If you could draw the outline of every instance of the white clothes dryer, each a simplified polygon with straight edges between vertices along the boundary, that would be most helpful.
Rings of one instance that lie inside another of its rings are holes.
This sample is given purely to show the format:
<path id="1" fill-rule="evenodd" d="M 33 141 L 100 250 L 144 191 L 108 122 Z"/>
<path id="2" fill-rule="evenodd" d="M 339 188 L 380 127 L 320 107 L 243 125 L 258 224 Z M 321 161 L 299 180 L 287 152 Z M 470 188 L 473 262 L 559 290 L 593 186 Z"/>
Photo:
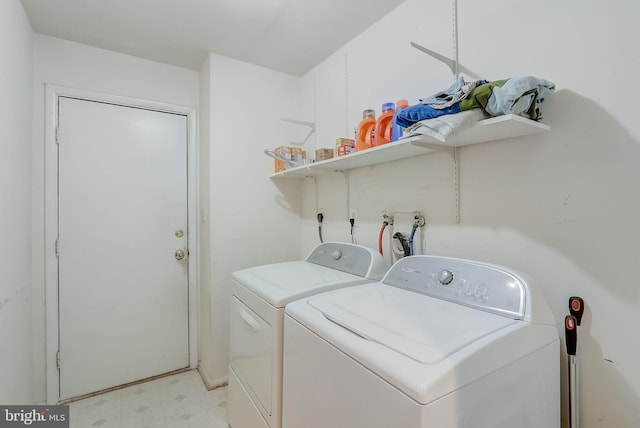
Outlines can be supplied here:
<path id="1" fill-rule="evenodd" d="M 302 299 L 287 306 L 285 320 L 283 392 L 283 428 L 433 428 L 560 428 L 560 356 L 558 330 L 552 313 L 529 279 L 500 267 L 466 260 L 431 256 L 412 256 L 397 261 L 381 281 L 329 292 Z"/>
<path id="2" fill-rule="evenodd" d="M 386 271 L 384 259 L 374 250 L 358 245 L 335 242 L 327 242 L 317 246 L 305 260 L 271 264 L 244 269 L 233 273 L 230 325 L 229 403 L 228 408 L 229 425 L 233 428 L 280 428 L 282 411 L 282 356 L 284 307 L 294 300 L 325 291 L 380 280 Z"/>

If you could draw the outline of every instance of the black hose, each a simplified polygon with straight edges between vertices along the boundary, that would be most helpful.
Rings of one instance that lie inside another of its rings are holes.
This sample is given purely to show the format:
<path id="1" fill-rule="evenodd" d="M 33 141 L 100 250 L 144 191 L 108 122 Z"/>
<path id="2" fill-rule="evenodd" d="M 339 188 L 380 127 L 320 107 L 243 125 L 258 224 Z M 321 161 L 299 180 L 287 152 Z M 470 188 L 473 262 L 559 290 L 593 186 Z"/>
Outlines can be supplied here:
<path id="1" fill-rule="evenodd" d="M 318 213 L 317 215 L 318 225 L 318 229 L 319 239 L 321 243 L 323 243 L 322 230 L 323 213 Z"/>
<path id="2" fill-rule="evenodd" d="M 393 238 L 398 239 L 402 247 L 404 252 L 404 256 L 410 256 L 411 254 L 409 243 L 406 236 L 400 232 L 396 232 L 393 236 Z"/>
<path id="3" fill-rule="evenodd" d="M 354 232 L 355 218 L 350 218 L 349 220 L 350 224 L 350 228 L 351 240 L 354 245 L 355 243 Z"/>

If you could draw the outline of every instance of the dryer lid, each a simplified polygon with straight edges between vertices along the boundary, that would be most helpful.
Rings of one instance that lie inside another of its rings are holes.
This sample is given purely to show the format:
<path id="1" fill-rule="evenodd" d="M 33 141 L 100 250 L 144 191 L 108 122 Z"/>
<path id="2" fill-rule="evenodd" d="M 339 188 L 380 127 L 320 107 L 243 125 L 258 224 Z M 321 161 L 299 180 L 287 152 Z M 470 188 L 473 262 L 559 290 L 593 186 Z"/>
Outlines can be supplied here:
<path id="1" fill-rule="evenodd" d="M 307 300 L 309 305 L 321 312 L 326 318 L 362 337 L 380 344 L 423 364 L 436 364 L 475 341 L 496 331 L 518 322 L 512 319 L 380 283 L 374 283 L 369 285 L 346 289 L 336 292 L 312 297 Z"/>
<path id="2" fill-rule="evenodd" d="M 330 290 L 344 286 L 369 282 L 362 277 L 305 261 L 293 261 L 259 266 L 236 271 L 232 275 L 233 279 L 277 308 L 282 308 L 289 302 L 321 292 Z"/>

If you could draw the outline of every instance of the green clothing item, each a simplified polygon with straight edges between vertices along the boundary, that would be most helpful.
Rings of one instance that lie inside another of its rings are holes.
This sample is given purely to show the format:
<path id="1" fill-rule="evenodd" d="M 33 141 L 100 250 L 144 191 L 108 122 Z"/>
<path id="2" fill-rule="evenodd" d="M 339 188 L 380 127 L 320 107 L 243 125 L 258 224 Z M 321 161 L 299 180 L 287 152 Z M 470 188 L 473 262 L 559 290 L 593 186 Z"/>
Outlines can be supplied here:
<path id="1" fill-rule="evenodd" d="M 486 83 L 475 88 L 466 99 L 460 101 L 460 107 L 461 111 L 470 110 L 474 108 L 482 108 L 487 114 L 486 108 L 488 101 L 491 96 L 494 87 L 502 87 L 506 83 L 508 79 L 499 80 Z"/>

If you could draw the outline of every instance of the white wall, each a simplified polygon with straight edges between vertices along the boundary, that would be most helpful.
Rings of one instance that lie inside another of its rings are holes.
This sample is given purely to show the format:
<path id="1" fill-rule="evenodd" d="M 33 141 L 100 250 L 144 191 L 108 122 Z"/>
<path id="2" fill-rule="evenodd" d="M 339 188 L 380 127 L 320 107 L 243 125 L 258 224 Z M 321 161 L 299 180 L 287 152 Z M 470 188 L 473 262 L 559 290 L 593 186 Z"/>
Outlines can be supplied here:
<path id="1" fill-rule="evenodd" d="M 208 125 L 201 124 L 202 142 L 209 142 L 209 189 L 210 205 L 206 217 L 209 222 L 211 251 L 210 256 L 210 284 L 202 283 L 201 297 L 210 299 L 210 314 L 201 319 L 210 326 L 201 325 L 203 334 L 211 336 L 202 339 L 201 368 L 211 386 L 225 382 L 228 370 L 228 322 L 232 271 L 245 267 L 299 258 L 301 225 L 301 183 L 295 181 L 285 182 L 272 181 L 268 177 L 273 171 L 273 161 L 262 153 L 264 149 L 279 146 L 300 138 L 297 128 L 292 130 L 279 120 L 282 116 L 302 120 L 300 109 L 299 78 L 216 55 L 211 54 L 201 69 L 203 81 L 208 79 L 210 103 L 207 118 L 203 108 L 201 121 L 209 121 Z"/>
<path id="2" fill-rule="evenodd" d="M 376 247 L 381 210 L 426 212 L 427 224 L 421 247 L 427 253 L 472 258 L 509 266 L 531 274 L 544 292 L 557 318 L 559 335 L 564 336 L 563 323 L 570 295 L 581 295 L 587 306 L 582 328 L 582 426 L 586 428 L 640 426 L 640 350 L 635 329 L 640 311 L 639 292 L 634 280 L 640 245 L 640 200 L 636 195 L 640 176 L 640 122 L 635 118 L 636 108 L 634 77 L 640 73 L 640 58 L 634 54 L 639 35 L 636 19 L 640 11 L 640 4 L 619 0 L 611 2 L 513 2 L 459 0 L 459 62 L 481 77 L 492 80 L 521 75 L 533 75 L 554 81 L 559 89 L 542 104 L 543 122 L 552 128 L 545 134 L 460 148 L 460 224 L 455 224 L 452 163 L 447 154 L 427 155 L 320 178 L 317 185 L 310 179 L 304 179 L 304 209 L 303 252 L 317 243 L 316 208 L 325 210 L 325 237 L 348 240 L 347 206 L 358 213 L 356 233 L 359 242 Z M 410 39 L 448 56 L 452 56 L 452 2 L 409 0 L 302 78 L 304 111 L 314 111 L 319 133 L 309 147 L 332 147 L 336 137 L 350 135 L 364 109 L 374 107 L 379 114 L 381 103 L 407 97 L 410 103 L 450 86 L 453 79 L 446 66 L 410 47 Z M 558 358 L 563 362 L 563 389 L 566 393 L 564 356 Z M 407 221 L 395 228 L 408 231 Z"/>
<path id="3" fill-rule="evenodd" d="M 37 401 L 44 401 L 45 364 L 44 285 L 44 188 L 45 184 L 44 165 L 44 84 L 48 83 L 91 91 L 192 107 L 197 108 L 199 100 L 199 72 L 138 58 L 42 35 L 36 35 L 34 39 L 34 81 L 33 150 L 33 239 L 34 329 L 35 356 L 36 396 Z"/>
<path id="4" fill-rule="evenodd" d="M 0 404 L 28 404 L 33 402 L 31 296 L 31 244 L 30 240 L 31 198 L 31 97 L 33 48 L 32 43 L 33 33 L 19 0 L 0 1 L 0 56 L 2 60 L 0 67 L 0 91 L 3 95 L 0 104 L 0 186 L 0 231 L 4 244 L 0 250 L 0 360 Z"/>
<path id="5" fill-rule="evenodd" d="M 211 110 L 211 69 L 209 57 L 203 62 L 200 72 L 199 141 L 199 159 L 200 165 L 199 188 L 200 253 L 199 276 L 199 348 L 200 374 L 209 389 L 220 385 L 220 381 L 212 379 L 208 374 L 211 370 L 212 360 L 211 354 L 215 348 L 215 344 L 211 329 L 212 323 L 211 274 L 211 232 L 209 219 L 210 215 L 210 175 L 209 171 Z"/>

